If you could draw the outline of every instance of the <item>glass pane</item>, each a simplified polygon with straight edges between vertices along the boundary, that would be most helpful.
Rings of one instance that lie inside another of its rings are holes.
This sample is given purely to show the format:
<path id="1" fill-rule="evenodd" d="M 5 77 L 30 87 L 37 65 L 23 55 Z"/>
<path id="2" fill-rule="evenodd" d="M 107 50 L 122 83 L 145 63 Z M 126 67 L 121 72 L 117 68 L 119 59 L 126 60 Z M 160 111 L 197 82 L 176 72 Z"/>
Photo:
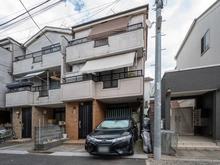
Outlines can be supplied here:
<path id="1" fill-rule="evenodd" d="M 209 47 L 209 39 L 210 35 L 208 30 L 205 35 L 205 49 Z"/>

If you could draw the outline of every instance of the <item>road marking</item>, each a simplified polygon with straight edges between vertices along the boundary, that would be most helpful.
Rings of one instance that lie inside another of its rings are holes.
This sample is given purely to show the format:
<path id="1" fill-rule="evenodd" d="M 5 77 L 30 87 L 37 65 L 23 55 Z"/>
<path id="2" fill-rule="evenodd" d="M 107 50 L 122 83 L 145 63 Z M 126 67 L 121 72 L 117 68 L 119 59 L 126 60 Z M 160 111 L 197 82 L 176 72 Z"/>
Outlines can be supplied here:
<path id="1" fill-rule="evenodd" d="M 2 150 L 15 147 L 18 146 L 22 145 L 20 144 L 16 144 L 18 145 L 12 145 L 4 147 L 1 147 L 0 150 Z"/>
<path id="2" fill-rule="evenodd" d="M 90 154 L 86 153 L 82 153 L 68 152 L 55 152 L 49 155 L 56 156 L 87 156 L 85 157 L 92 156 Z"/>
<path id="3" fill-rule="evenodd" d="M 147 159 L 146 161 L 146 165 L 150 165 L 150 163 Z"/>
<path id="4" fill-rule="evenodd" d="M 15 150 L 0 150 L 0 153 L 7 154 L 27 154 L 30 152 L 25 151 Z"/>

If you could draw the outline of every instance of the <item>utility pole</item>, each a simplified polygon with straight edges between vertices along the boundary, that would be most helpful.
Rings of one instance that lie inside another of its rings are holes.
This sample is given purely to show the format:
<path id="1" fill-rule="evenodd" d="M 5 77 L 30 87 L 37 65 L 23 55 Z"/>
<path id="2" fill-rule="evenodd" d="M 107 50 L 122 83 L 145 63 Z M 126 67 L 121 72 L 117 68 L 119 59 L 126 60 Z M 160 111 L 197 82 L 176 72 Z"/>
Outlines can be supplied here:
<path id="1" fill-rule="evenodd" d="M 160 160 L 161 158 L 161 27 L 162 21 L 161 10 L 163 7 L 163 0 L 155 0 L 156 10 L 156 32 L 155 53 L 155 101 L 154 120 L 154 151 L 153 149 L 154 155 L 154 159 L 156 160 Z"/>

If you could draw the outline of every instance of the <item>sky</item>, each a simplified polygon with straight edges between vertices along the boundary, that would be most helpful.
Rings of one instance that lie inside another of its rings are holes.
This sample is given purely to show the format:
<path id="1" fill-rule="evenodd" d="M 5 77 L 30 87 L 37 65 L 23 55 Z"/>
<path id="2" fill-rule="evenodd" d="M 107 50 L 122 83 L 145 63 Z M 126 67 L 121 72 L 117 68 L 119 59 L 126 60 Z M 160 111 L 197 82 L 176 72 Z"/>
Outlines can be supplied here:
<path id="1" fill-rule="evenodd" d="M 64 0 L 58 3 L 59 0 L 0 0 L 0 40 L 4 38 L 10 37 L 21 43 L 26 41 L 41 29 L 47 26 L 51 26 L 65 28 L 70 28 L 72 26 L 110 15 L 144 5 L 149 4 L 149 20 L 154 23 L 156 14 L 155 10 L 155 0 L 77 0 Z M 161 77 L 167 71 L 174 70 L 176 65 L 174 58 L 186 34 L 194 19 L 198 17 L 210 6 L 217 0 L 164 0 L 164 7 L 161 14 L 163 18 L 162 28 L 161 32 L 163 36 L 161 38 L 161 48 L 163 49 L 161 53 Z M 148 29 L 148 45 L 147 60 L 145 64 L 145 76 L 148 77 L 154 78 L 155 58 L 155 29 L 153 24 L 152 28 Z M 33 19 L 30 19 L 29 14 L 23 14 L 29 9 Z M 45 4 L 36 8 L 34 7 L 43 3 Z"/>

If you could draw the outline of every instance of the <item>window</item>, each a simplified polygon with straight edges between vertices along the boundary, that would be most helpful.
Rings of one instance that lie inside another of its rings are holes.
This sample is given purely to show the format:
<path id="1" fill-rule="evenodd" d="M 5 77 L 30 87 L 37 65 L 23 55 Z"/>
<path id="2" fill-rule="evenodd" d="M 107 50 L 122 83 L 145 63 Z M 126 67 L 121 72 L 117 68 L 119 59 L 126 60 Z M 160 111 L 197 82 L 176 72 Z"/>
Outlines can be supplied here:
<path id="1" fill-rule="evenodd" d="M 108 45 L 108 38 L 102 38 L 104 39 L 95 40 L 95 47 L 104 46 L 104 45 Z"/>
<path id="2" fill-rule="evenodd" d="M 37 57 L 33 57 L 33 63 L 41 62 L 42 60 L 42 56 L 35 56 Z"/>
<path id="3" fill-rule="evenodd" d="M 57 122 L 61 121 L 65 121 L 65 108 L 55 108 L 53 109 L 54 115 L 53 114 L 54 117 L 52 118 L 56 119 Z"/>
<path id="4" fill-rule="evenodd" d="M 202 38 L 201 41 L 201 54 L 202 54 L 209 48 L 210 40 L 210 31 L 208 30 Z"/>

